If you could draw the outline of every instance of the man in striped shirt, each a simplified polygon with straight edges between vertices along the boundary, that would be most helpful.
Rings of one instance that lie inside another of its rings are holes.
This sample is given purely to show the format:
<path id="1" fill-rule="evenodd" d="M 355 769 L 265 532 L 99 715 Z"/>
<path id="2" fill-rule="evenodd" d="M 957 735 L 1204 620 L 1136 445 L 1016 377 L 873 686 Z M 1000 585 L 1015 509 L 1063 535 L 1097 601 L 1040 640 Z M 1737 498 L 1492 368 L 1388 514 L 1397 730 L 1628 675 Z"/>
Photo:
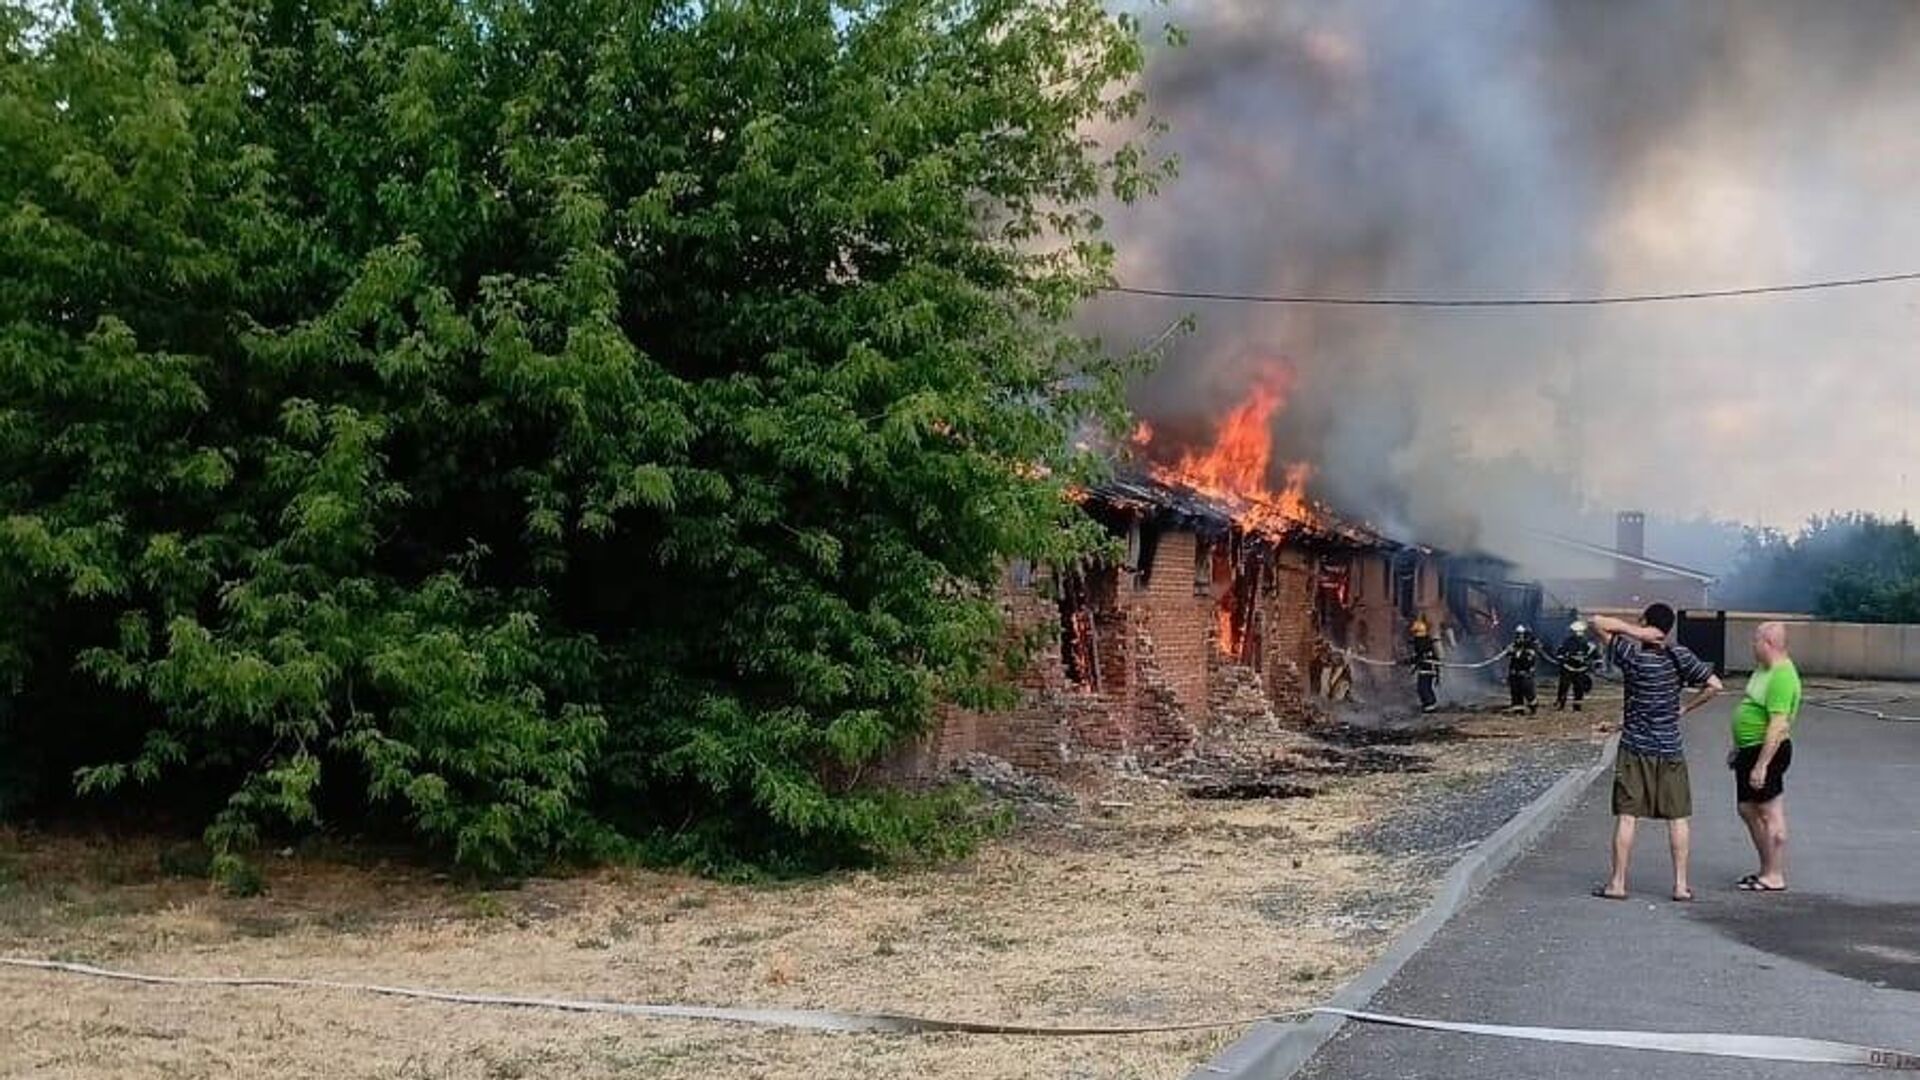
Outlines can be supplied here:
<path id="1" fill-rule="evenodd" d="M 1630 855 L 1639 818 L 1668 821 L 1674 873 L 1673 900 L 1684 902 L 1694 899 L 1689 880 L 1691 793 L 1680 718 L 1710 700 L 1722 687 L 1711 666 L 1687 649 L 1668 640 L 1678 620 L 1671 606 L 1657 603 L 1647 607 L 1638 626 L 1604 616 L 1595 616 L 1590 625 L 1600 636 L 1609 659 L 1621 673 L 1626 688 L 1612 802 L 1616 821 L 1612 849 L 1612 871 L 1607 883 L 1594 893 L 1606 899 L 1626 899 Z M 1683 686 L 1700 691 L 1683 708 L 1681 700 Z"/>

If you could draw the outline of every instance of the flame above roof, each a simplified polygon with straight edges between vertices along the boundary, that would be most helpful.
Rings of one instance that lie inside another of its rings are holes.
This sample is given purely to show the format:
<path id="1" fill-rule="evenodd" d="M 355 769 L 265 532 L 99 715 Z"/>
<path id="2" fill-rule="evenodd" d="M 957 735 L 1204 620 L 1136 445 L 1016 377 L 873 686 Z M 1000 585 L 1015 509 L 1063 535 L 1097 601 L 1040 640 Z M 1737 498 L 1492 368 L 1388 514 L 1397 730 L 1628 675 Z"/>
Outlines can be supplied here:
<path id="1" fill-rule="evenodd" d="M 1135 472 L 1122 472 L 1085 493 L 1085 502 L 1171 522 L 1204 535 L 1217 535 L 1237 531 L 1249 537 L 1278 546 L 1288 545 L 1355 550 L 1392 550 L 1407 546 L 1391 540 L 1370 527 L 1341 517 L 1322 504 L 1310 501 L 1299 507 L 1283 508 L 1276 504 L 1201 491 L 1187 485 Z"/>

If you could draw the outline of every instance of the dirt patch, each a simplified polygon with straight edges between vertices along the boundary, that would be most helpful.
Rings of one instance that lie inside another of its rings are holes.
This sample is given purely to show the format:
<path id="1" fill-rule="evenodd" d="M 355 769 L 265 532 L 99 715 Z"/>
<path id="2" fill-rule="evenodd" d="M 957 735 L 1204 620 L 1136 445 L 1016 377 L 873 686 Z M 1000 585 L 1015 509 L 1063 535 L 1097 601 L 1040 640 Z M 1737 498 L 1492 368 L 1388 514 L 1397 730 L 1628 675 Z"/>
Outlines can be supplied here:
<path id="1" fill-rule="evenodd" d="M 1308 798 L 1318 793 L 1316 789 L 1306 785 L 1271 779 L 1193 785 L 1183 789 L 1188 797 L 1205 800 L 1239 800 Z"/>
<path id="2" fill-rule="evenodd" d="M 523 994 L 705 1004 L 830 1007 L 1031 1023 L 1129 1024 L 1257 1015 L 1314 1003 L 1362 967 L 1422 908 L 1433 881 L 1428 857 L 1355 842 L 1358 831 L 1381 821 L 1430 814 L 1436 797 L 1479 798 L 1490 778 L 1534 744 L 1589 743 L 1584 730 L 1513 727 L 1500 734 L 1471 719 L 1464 738 L 1423 742 L 1426 772 L 1357 770 L 1278 755 L 1265 779 L 1313 786 L 1313 799 L 1195 800 L 1173 776 L 1114 778 L 1070 795 L 1017 783 L 1010 797 L 1058 807 L 958 864 L 752 888 L 648 872 L 610 871 L 505 890 L 476 890 L 400 863 L 350 863 L 304 856 L 270 861 L 266 896 L 236 901 L 160 871 L 158 844 L 0 834 L 0 951 L 173 973 L 290 975 Z M 1237 1035 L 1237 1030 L 1097 1039 L 842 1036 L 391 1001 L 317 992 L 181 991 L 0 971 L 0 1076 L 103 1078 L 195 1076 L 495 1078 L 959 1076 L 990 1078 L 1174 1077 L 1186 1074 Z"/>
<path id="3" fill-rule="evenodd" d="M 1315 739 L 1295 741 L 1284 753 L 1253 761 L 1230 758 L 1197 758 L 1163 770 L 1161 774 L 1181 781 L 1189 798 L 1221 800 L 1311 798 L 1320 790 L 1301 778 L 1340 776 L 1355 777 L 1387 773 L 1424 773 L 1432 771 L 1432 759 L 1425 755 L 1364 745 L 1352 748 Z"/>
<path id="4" fill-rule="evenodd" d="M 1302 751 L 1303 771 L 1319 774 L 1362 775 L 1381 773 L 1410 773 L 1431 771 L 1431 759 L 1424 755 L 1365 746 L 1355 749 L 1346 749 L 1330 745 Z"/>
<path id="5" fill-rule="evenodd" d="M 1423 722 L 1409 723 L 1387 723 L 1366 725 L 1344 722 L 1316 726 L 1311 732 L 1315 738 L 1335 745 L 1351 747 L 1407 746 L 1417 744 L 1443 744 L 1457 742 L 1468 737 L 1459 729 L 1460 717 L 1456 715 L 1422 718 Z"/>

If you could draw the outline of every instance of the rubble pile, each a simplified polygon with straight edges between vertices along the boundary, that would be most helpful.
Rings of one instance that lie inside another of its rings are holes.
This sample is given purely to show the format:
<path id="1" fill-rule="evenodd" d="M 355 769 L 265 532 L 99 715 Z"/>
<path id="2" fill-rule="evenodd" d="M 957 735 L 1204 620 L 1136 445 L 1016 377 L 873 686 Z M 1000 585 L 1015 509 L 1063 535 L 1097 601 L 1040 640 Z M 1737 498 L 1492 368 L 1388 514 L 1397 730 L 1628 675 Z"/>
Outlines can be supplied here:
<path id="1" fill-rule="evenodd" d="M 994 800 L 1011 804 L 1024 816 L 1032 817 L 1055 813 L 1074 804 L 1076 798 L 1067 787 L 1057 781 L 1022 770 L 1002 758 L 976 751 L 967 755 L 955 764 L 952 771 L 955 778 L 972 783 Z"/>
<path id="2" fill-rule="evenodd" d="M 1289 781 L 1266 778 L 1243 779 L 1188 785 L 1183 792 L 1190 798 L 1205 800 L 1245 800 L 1301 798 L 1312 797 L 1318 790 L 1310 786 Z"/>
<path id="3" fill-rule="evenodd" d="M 1247 733 L 1265 735 L 1281 731 L 1282 727 L 1264 686 L 1261 672 L 1254 667 L 1237 664 L 1219 664 L 1214 670 L 1209 705 L 1209 739 Z"/>
<path id="4" fill-rule="evenodd" d="M 1424 773 L 1432 770 L 1431 758 L 1406 747 L 1419 742 L 1449 741 L 1461 737 L 1451 727 L 1383 728 L 1326 722 L 1305 733 L 1286 727 L 1268 714 L 1267 720 L 1218 725 L 1193 755 L 1154 770 L 1154 775 L 1179 785 L 1188 797 L 1203 799 L 1262 799 L 1311 797 L 1315 792 L 1312 778 L 1387 773 Z"/>

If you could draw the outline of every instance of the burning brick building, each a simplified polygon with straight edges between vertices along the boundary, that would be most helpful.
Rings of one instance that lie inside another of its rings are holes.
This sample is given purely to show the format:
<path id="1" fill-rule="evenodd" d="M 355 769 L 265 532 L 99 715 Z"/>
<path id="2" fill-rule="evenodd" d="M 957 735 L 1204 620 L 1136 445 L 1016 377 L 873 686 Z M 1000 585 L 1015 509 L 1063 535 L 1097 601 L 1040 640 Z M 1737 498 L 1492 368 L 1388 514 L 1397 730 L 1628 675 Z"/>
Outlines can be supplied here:
<path id="1" fill-rule="evenodd" d="M 1265 722 L 1304 723 L 1311 716 L 1311 700 L 1334 671 L 1332 647 L 1391 659 L 1411 617 L 1418 614 L 1441 628 L 1450 625 L 1440 553 L 1401 544 L 1305 503 L 1281 515 L 1272 504 L 1241 500 L 1152 477 L 1128 475 L 1084 494 L 1083 507 L 1126 543 L 1123 560 L 1049 574 L 1015 566 L 1003 582 L 1003 603 L 1014 631 L 1047 639 L 1019 676 L 1020 702 L 1009 710 L 984 714 L 948 708 L 936 729 L 909 753 L 907 772 L 927 775 L 971 753 L 988 753 L 1035 772 L 1059 773 L 1080 762 L 1128 758 L 1151 761 L 1178 758 L 1219 728 Z M 1379 678 L 1370 668 L 1356 667 L 1356 678 Z"/>
<path id="2" fill-rule="evenodd" d="M 1317 697 L 1345 671 L 1362 697 L 1410 694 L 1408 679 L 1390 667 L 1339 662 L 1346 650 L 1376 661 L 1397 659 L 1410 622 L 1421 617 L 1451 644 L 1476 634 L 1495 652 L 1517 611 L 1538 612 L 1539 590 L 1506 582 L 1506 565 L 1488 557 L 1451 558 L 1436 550 L 1393 540 L 1338 515 L 1307 497 L 1311 469 L 1299 464 L 1271 469 L 1271 419 L 1284 400 L 1285 379 L 1259 384 L 1220 421 L 1210 446 L 1163 453 L 1145 424 L 1133 439 L 1137 460 L 1116 479 L 1080 495 L 1083 509 L 1112 533 L 1125 555 L 1115 560 L 1048 572 L 1013 566 L 1003 581 L 1002 600 L 1010 628 L 1024 640 L 1043 642 L 1018 675 L 1019 703 L 1005 712 L 979 713 L 953 708 L 897 764 L 908 775 L 931 775 L 972 753 L 986 753 L 1040 773 L 1060 773 L 1081 762 L 1121 759 L 1164 760 L 1182 757 L 1211 736 L 1308 721 Z M 1267 482 L 1276 473 L 1285 477 L 1277 490 Z"/>

